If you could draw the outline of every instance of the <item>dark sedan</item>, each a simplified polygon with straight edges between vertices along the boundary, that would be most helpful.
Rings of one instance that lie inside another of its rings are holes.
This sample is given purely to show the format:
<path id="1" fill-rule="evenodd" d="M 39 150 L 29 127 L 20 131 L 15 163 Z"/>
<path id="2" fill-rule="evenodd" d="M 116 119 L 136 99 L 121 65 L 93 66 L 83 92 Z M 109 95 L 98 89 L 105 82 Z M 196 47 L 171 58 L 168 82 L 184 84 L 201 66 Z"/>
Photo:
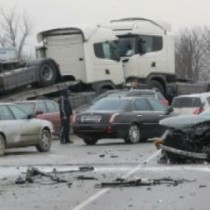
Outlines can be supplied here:
<path id="1" fill-rule="evenodd" d="M 73 129 L 74 133 L 83 139 L 86 144 L 95 144 L 99 139 L 106 138 L 120 138 L 124 139 L 126 143 L 135 143 L 147 140 L 149 138 L 159 136 L 164 132 L 165 128 L 159 125 L 159 120 L 172 115 L 171 113 L 171 109 L 164 106 L 161 102 L 156 99 L 151 98 L 131 97 L 125 97 L 121 98 L 111 98 L 103 99 L 98 101 L 85 112 L 79 114 L 74 116 L 73 121 Z"/>

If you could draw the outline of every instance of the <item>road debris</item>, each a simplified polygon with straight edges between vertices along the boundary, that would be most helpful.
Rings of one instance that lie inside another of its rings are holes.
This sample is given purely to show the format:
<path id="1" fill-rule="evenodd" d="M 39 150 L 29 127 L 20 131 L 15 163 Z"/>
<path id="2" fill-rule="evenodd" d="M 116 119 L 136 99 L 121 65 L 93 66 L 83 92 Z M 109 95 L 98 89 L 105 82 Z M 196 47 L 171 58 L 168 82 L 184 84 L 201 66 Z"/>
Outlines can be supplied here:
<path id="1" fill-rule="evenodd" d="M 98 178 L 89 176 L 80 175 L 80 176 L 75 177 L 79 180 L 98 180 Z"/>
<path id="2" fill-rule="evenodd" d="M 131 180 L 121 179 L 123 178 L 118 178 L 114 181 L 110 182 L 103 182 L 99 184 L 96 184 L 97 189 L 98 188 L 113 187 L 128 187 L 145 186 L 161 185 L 164 184 L 170 186 L 176 186 L 185 182 L 194 182 L 195 180 L 177 179 L 168 178 L 154 179 L 144 179 L 140 178 Z"/>
<path id="3" fill-rule="evenodd" d="M 65 170 L 59 171 L 55 168 L 51 171 L 53 172 L 44 172 L 36 168 L 32 167 L 31 167 L 27 169 L 25 177 L 20 176 L 16 179 L 15 184 L 16 184 L 37 183 L 41 181 L 47 184 L 66 183 L 70 187 L 72 183 L 67 179 L 62 177 L 61 178 L 61 174 L 69 174 L 77 172 L 78 173 L 82 173 L 91 171 L 95 170 L 93 166 L 81 166 L 83 167 L 79 167 L 79 169 L 73 170 Z M 97 179 L 93 177 L 92 177 L 78 176 L 77 179 Z M 42 179 L 45 177 L 45 180 Z"/>

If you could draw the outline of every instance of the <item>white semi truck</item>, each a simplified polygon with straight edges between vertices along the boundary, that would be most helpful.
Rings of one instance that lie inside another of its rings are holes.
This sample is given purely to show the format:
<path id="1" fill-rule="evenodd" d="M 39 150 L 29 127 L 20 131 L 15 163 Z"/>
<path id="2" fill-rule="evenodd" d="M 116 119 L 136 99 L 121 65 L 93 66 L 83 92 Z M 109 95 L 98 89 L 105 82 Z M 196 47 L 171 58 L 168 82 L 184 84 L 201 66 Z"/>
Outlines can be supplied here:
<path id="1" fill-rule="evenodd" d="M 177 83 L 175 72 L 175 68 L 174 59 L 175 55 L 174 44 L 174 38 L 168 24 L 142 18 L 126 18 L 128 19 L 113 20 L 106 24 L 98 25 L 91 25 L 75 26 L 53 29 L 40 32 L 37 36 L 39 46 L 36 50 L 37 55 L 37 59 L 25 62 L 19 61 L 0 61 L 0 91 L 6 92 L 7 98 L 13 95 L 12 101 L 21 98 L 25 99 L 40 96 L 51 93 L 56 92 L 65 86 L 70 87 L 78 92 L 86 90 L 93 90 L 99 93 L 134 82 L 149 88 L 158 89 L 168 98 L 180 93 L 186 93 L 186 89 L 190 92 L 201 92 L 209 89 L 209 85 L 200 83 L 198 84 Z M 26 92 L 21 90 L 18 94 L 12 90 L 29 84 L 31 89 Z"/>
<path id="2" fill-rule="evenodd" d="M 174 37 L 168 24 L 155 21 L 143 18 L 126 18 L 128 19 L 111 20 L 106 26 L 112 29 L 114 33 L 118 38 L 117 45 L 118 51 L 122 59 L 124 70 L 124 75 L 127 83 L 134 81 L 139 83 L 141 85 L 146 85 L 150 88 L 159 89 L 164 95 L 171 94 L 170 92 L 169 83 L 176 81 L 175 70 L 175 62 Z"/>
<path id="3" fill-rule="evenodd" d="M 121 60 L 116 50 L 114 43 L 117 38 L 111 30 L 101 26 L 95 25 L 86 25 L 84 26 L 79 26 L 53 29 L 40 32 L 37 36 L 39 47 L 36 48 L 37 59 L 24 62 L 16 60 L 12 62 L 9 60 L 0 61 L 0 90 L 3 94 L 0 99 L 10 100 L 25 99 L 44 95 L 56 92 L 64 87 L 70 87 L 78 92 L 90 90 L 100 93 L 118 87 L 123 87 L 124 79 Z M 29 84 L 30 86 L 29 90 L 25 91 L 21 90 L 14 93 L 14 89 L 18 89 Z"/>

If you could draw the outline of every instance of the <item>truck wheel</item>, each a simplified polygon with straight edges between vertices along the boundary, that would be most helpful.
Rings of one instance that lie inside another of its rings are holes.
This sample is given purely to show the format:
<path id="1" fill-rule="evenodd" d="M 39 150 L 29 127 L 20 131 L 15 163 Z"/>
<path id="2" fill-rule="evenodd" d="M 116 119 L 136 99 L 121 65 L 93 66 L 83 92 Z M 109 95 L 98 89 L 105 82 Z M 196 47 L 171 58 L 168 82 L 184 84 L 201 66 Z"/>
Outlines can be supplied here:
<path id="1" fill-rule="evenodd" d="M 127 135 L 125 139 L 126 144 L 127 143 L 134 144 L 140 142 L 140 136 L 141 136 L 139 127 L 138 126 L 136 123 L 132 123 L 134 124 L 131 124 L 128 130 Z"/>
<path id="2" fill-rule="evenodd" d="M 164 96 L 165 94 L 164 88 L 161 83 L 155 80 L 152 80 L 148 82 L 148 87 L 151 89 L 157 90 L 163 94 Z"/>
<path id="3" fill-rule="evenodd" d="M 90 137 L 88 138 L 84 138 L 83 141 L 88 145 L 92 145 L 97 144 L 95 143 L 99 140 L 98 139 L 91 137 L 93 138 Z"/>
<path id="4" fill-rule="evenodd" d="M 0 156 L 3 156 L 5 152 L 5 141 L 4 137 L 0 134 Z"/>
<path id="5" fill-rule="evenodd" d="M 44 87 L 54 84 L 57 78 L 57 71 L 55 65 L 49 60 L 44 60 L 40 62 L 38 69 L 38 80 L 37 85 L 40 87 Z"/>
<path id="6" fill-rule="evenodd" d="M 45 152 L 49 151 L 51 147 L 52 137 L 52 136 L 49 130 L 47 129 L 43 129 L 41 134 L 41 138 L 38 144 L 39 145 L 36 145 L 37 150 L 40 152 Z"/>

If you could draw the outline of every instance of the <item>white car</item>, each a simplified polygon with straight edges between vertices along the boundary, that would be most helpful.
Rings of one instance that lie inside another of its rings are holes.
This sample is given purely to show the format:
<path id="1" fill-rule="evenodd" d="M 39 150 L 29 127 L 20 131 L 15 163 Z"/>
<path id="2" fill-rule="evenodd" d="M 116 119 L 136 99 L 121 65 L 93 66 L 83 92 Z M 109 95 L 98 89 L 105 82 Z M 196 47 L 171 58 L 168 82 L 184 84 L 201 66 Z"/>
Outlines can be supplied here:
<path id="1" fill-rule="evenodd" d="M 206 92 L 204 93 L 200 93 L 185 95 L 181 95 L 173 98 L 172 103 L 173 104 L 171 104 L 173 108 L 175 113 L 180 114 L 199 114 L 208 108 L 210 108 L 210 92 Z"/>
<path id="2" fill-rule="evenodd" d="M 33 118 L 33 116 L 26 113 L 26 112 L 16 105 L 8 103 L 0 103 L 0 156 L 3 156 L 6 148 L 35 146 L 39 152 L 46 152 L 50 150 L 51 146 L 53 127 L 52 123 L 48 121 L 39 119 Z"/>

